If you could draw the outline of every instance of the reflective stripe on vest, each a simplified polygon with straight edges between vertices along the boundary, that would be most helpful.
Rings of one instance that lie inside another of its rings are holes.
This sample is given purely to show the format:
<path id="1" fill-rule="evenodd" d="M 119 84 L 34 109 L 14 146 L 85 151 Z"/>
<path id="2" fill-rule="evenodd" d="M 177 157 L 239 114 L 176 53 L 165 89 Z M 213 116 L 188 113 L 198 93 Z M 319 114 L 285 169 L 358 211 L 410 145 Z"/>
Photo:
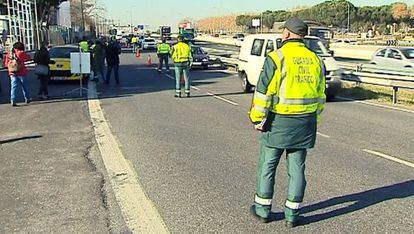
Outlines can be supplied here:
<path id="1" fill-rule="evenodd" d="M 292 202 L 288 200 L 286 200 L 285 206 L 290 209 L 295 210 L 296 210 L 300 209 L 301 203 L 296 202 Z"/>
<path id="2" fill-rule="evenodd" d="M 260 198 L 259 196 L 255 195 L 255 203 L 262 205 L 269 206 L 272 204 L 272 199 L 268 199 Z"/>

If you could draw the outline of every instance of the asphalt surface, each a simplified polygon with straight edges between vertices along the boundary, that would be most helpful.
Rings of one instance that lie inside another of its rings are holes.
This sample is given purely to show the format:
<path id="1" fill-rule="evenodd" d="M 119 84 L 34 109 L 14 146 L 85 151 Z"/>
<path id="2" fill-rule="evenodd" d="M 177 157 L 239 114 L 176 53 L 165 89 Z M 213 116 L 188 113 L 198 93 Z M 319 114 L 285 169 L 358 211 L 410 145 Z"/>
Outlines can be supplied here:
<path id="1" fill-rule="evenodd" d="M 27 79 L 28 85 L 33 99 L 32 103 L 25 105 L 19 91 L 18 107 L 11 107 L 9 103 L 9 78 L 3 70 L 0 81 L 3 91 L 0 95 L 0 195 L 0 233 L 107 233 L 112 232 L 119 233 L 127 230 L 110 187 L 106 183 L 106 177 L 99 153 L 97 149 L 86 103 L 77 93 L 65 95 L 63 94 L 79 87 L 77 82 L 66 82 L 54 83 L 49 86 L 50 100 L 39 100 L 36 96 L 39 85 L 39 81 L 31 74 Z"/>
<path id="2" fill-rule="evenodd" d="M 266 224 L 257 223 L 249 214 L 248 209 L 252 203 L 255 191 L 256 170 L 258 158 L 258 133 L 253 130 L 248 118 L 248 111 L 253 94 L 240 93 L 240 82 L 234 73 L 214 69 L 191 71 L 193 88 L 191 98 L 174 99 L 174 81 L 169 77 L 156 71 L 154 66 L 148 68 L 144 63 L 145 54 L 139 61 L 131 54 L 123 54 L 121 61 L 121 85 L 98 85 L 102 108 L 127 160 L 131 162 L 148 196 L 152 200 L 169 229 L 172 233 L 204 233 L 208 232 L 231 233 L 271 233 L 285 230 L 282 211 L 286 192 L 286 165 L 283 159 L 278 168 L 273 209 L 273 222 Z M 366 151 L 374 151 L 414 162 L 414 146 L 412 138 L 414 131 L 412 121 L 414 114 L 353 102 L 337 101 L 327 103 L 319 129 L 317 147 L 308 153 L 307 170 L 308 185 L 303 209 L 306 225 L 296 228 L 293 232 L 306 233 L 314 232 L 321 233 L 413 233 L 414 221 L 414 168 L 381 158 Z"/>

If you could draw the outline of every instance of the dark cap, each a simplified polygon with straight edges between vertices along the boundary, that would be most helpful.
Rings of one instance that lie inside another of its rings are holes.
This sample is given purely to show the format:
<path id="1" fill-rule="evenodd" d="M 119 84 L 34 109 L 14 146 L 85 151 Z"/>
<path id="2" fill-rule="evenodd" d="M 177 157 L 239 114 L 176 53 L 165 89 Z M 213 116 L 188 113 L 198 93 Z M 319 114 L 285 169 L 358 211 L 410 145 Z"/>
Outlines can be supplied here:
<path id="1" fill-rule="evenodd" d="M 178 41 L 183 41 L 184 40 L 184 36 L 180 35 L 177 37 Z"/>
<path id="2" fill-rule="evenodd" d="M 305 22 L 298 18 L 295 17 L 287 19 L 284 25 L 284 28 L 288 29 L 289 31 L 295 34 L 302 36 L 304 36 L 308 34 L 308 26 Z"/>

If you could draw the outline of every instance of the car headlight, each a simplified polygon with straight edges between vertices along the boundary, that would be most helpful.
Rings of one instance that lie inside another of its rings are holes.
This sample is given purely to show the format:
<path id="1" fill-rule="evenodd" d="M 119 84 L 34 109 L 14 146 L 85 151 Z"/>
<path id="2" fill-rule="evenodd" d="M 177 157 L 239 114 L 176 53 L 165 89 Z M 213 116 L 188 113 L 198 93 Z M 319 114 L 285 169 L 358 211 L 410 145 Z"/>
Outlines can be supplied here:
<path id="1" fill-rule="evenodd" d="M 208 62 L 208 59 L 207 58 L 203 58 L 202 61 L 204 62 Z"/>

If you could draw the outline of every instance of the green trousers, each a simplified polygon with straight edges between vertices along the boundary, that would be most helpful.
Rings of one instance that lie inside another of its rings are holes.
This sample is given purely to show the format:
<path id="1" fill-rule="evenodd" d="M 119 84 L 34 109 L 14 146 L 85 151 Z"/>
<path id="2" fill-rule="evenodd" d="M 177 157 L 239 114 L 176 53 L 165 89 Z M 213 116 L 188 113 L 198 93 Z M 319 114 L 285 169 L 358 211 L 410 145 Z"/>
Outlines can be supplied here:
<path id="1" fill-rule="evenodd" d="M 256 214 L 267 219 L 271 211 L 271 204 L 274 193 L 275 176 L 277 167 L 281 157 L 285 150 L 285 149 L 272 148 L 266 145 L 261 140 L 260 147 L 260 156 L 257 175 L 257 184 L 255 200 Z M 285 206 L 285 217 L 287 221 L 296 221 L 299 217 L 300 204 L 303 200 L 306 185 L 305 174 L 305 163 L 307 151 L 306 149 L 286 149 L 287 168 L 288 178 L 288 191 Z"/>

